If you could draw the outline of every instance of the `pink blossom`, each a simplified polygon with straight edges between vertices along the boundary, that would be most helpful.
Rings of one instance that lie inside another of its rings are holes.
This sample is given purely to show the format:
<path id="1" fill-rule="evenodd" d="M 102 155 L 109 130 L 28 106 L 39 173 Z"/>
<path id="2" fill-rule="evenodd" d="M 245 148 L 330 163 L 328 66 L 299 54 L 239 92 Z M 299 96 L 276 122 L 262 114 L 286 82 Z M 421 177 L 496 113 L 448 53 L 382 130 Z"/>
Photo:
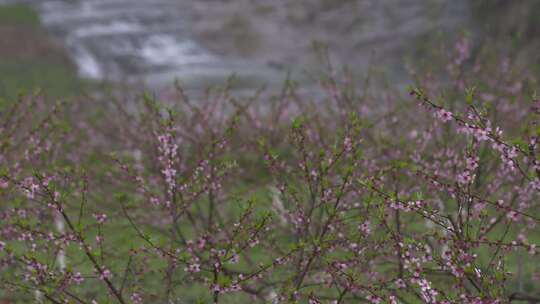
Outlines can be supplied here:
<path id="1" fill-rule="evenodd" d="M 141 294 L 140 294 L 136 292 L 135 292 L 133 293 L 132 293 L 130 297 L 131 301 L 135 304 L 139 304 L 143 303 L 143 300 Z"/>
<path id="2" fill-rule="evenodd" d="M 365 236 L 369 236 L 371 233 L 370 221 L 365 221 L 365 222 L 359 225 L 358 228 Z"/>
<path id="3" fill-rule="evenodd" d="M 436 113 L 437 118 L 438 118 L 443 122 L 447 122 L 453 119 L 453 115 L 452 112 L 448 111 L 443 108 L 440 108 Z"/>
<path id="4" fill-rule="evenodd" d="M 94 213 L 94 215 L 93 215 L 96 220 L 99 224 L 103 224 L 107 219 L 107 215 L 103 213 Z"/>
<path id="5" fill-rule="evenodd" d="M 78 285 L 80 285 L 84 280 L 84 279 L 81 274 L 80 272 L 76 272 L 72 277 L 72 280 Z"/>
<path id="6" fill-rule="evenodd" d="M 536 254 L 536 244 L 531 244 L 528 246 L 528 250 L 529 254 L 534 255 Z"/>
<path id="7" fill-rule="evenodd" d="M 101 272 L 99 276 L 101 280 L 103 280 L 112 278 L 112 273 L 109 269 L 105 268 L 104 267 L 101 271 Z"/>

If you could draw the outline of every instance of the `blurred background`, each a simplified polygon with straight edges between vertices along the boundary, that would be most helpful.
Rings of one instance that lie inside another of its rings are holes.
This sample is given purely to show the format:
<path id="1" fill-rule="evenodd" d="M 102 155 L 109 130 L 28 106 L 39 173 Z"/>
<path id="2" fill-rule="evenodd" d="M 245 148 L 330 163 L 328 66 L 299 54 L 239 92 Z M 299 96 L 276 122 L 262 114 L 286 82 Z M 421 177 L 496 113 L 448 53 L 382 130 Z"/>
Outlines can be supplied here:
<path id="1" fill-rule="evenodd" d="M 321 67 L 321 50 L 326 49 L 334 66 L 346 65 L 354 73 L 362 74 L 369 70 L 380 71 L 392 84 L 408 83 L 405 66 L 421 63 L 438 42 L 451 40 L 464 35 L 470 38 L 472 58 L 477 55 L 476 50 L 487 45 L 498 52 L 522 59 L 523 65 L 538 67 L 540 61 L 538 45 L 540 34 L 540 1 L 532 0 L 511 1 L 499 0 L 307 0 L 286 1 L 252 0 L 0 0 L 0 96 L 9 98 L 21 91 L 43 88 L 46 93 L 55 96 L 68 96 L 99 83 L 135 84 L 156 89 L 168 86 L 176 79 L 189 88 L 200 88 L 223 82 L 232 73 L 236 73 L 239 86 L 251 88 L 263 85 L 280 85 L 287 75 L 306 83 L 310 81 L 309 74 Z"/>
<path id="2" fill-rule="evenodd" d="M 98 177 L 110 159 L 108 151 L 120 151 L 138 160 L 141 151 L 132 148 L 148 146 L 147 138 L 130 121 L 118 119 L 114 111 L 107 112 L 107 105 L 114 104 L 103 89 L 110 89 L 122 95 L 138 94 L 143 88 L 165 96 L 176 80 L 186 89 L 198 92 L 210 86 L 221 85 L 232 75 L 236 75 L 233 90 L 251 93 L 262 86 L 278 90 L 287 78 L 293 78 L 311 93 L 318 93 L 320 76 L 345 66 L 355 79 L 370 75 L 383 84 L 399 88 L 414 83 L 417 77 L 446 79 L 451 69 L 456 79 L 472 78 L 472 85 L 483 76 L 488 76 L 489 86 L 484 92 L 496 92 L 501 88 L 500 99 L 517 96 L 528 83 L 512 75 L 540 74 L 540 0 L 217 0 L 0 0 L 0 115 L 4 106 L 22 94 L 29 94 L 40 88 L 47 97 L 64 98 L 82 96 L 83 101 L 66 110 L 67 122 L 86 132 L 68 132 L 66 147 L 79 146 L 79 141 L 91 140 L 81 157 Z M 383 141 L 398 129 L 405 144 L 396 147 L 415 148 L 417 112 L 413 109 L 402 114 L 408 120 L 398 121 L 393 110 L 378 110 L 391 103 L 397 108 L 409 105 L 395 102 L 394 90 L 388 90 L 387 98 L 374 97 L 360 107 L 359 112 L 382 122 L 372 143 L 382 143 L 379 150 L 400 156 L 401 151 Z M 255 163 L 253 171 L 242 172 L 239 191 L 252 185 L 263 194 L 269 177 L 248 143 L 237 144 L 246 168 Z M 526 281 L 519 270 L 519 279 L 511 282 L 509 290 L 535 291 L 537 281 Z M 513 127 L 509 133 L 518 131 L 520 115 L 511 107 L 501 112 L 509 118 L 503 123 Z M 186 130 L 209 129 L 198 116 L 192 115 L 195 124 Z M 286 137 L 279 126 L 270 132 L 279 144 Z M 488 68 L 469 74 L 479 61 L 489 61 Z M 112 234 L 120 240 L 127 238 L 122 227 Z M 33 126 L 22 117 L 17 123 L 24 127 Z M 66 157 L 76 163 L 80 157 L 70 152 Z M 118 253 L 127 252 L 130 242 L 118 242 L 124 246 Z M 41 114 L 43 107 L 22 112 Z M 493 66 L 509 79 L 491 72 Z M 290 146 L 283 144 L 285 159 L 288 155 Z M 446 56 L 460 63 L 437 60 Z M 263 120 L 261 130 L 274 122 Z M 484 94 L 483 99 L 495 99 L 493 95 Z M 327 126 L 334 137 L 336 127 Z M 104 98 L 86 99 L 86 94 Z M 110 195 L 108 183 L 102 191 Z M 95 202 L 108 203 L 108 197 Z M 308 110 L 318 111 L 318 105 Z M 359 83 L 359 92 L 365 88 Z"/>

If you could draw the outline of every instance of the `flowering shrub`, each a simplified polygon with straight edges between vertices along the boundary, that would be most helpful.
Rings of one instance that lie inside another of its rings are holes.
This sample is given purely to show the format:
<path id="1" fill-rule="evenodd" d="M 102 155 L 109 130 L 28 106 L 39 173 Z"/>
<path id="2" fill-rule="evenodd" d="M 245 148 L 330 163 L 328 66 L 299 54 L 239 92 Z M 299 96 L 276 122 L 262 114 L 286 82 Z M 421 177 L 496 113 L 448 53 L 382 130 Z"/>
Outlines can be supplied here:
<path id="1" fill-rule="evenodd" d="M 417 76 L 417 85 L 407 96 L 363 88 L 360 95 L 350 74 L 332 71 L 320 81 L 323 94 L 317 93 L 314 100 L 290 81 L 277 96 L 234 97 L 226 88 L 208 93 L 206 99 L 192 100 L 178 87 L 172 100 L 157 101 L 147 95 L 132 103 L 114 102 L 102 106 L 108 111 L 92 117 L 84 104 L 56 105 L 49 111 L 47 101 L 37 96 L 25 97 L 0 112 L 0 272 L 1 296 L 13 300 L 61 303 L 224 303 L 256 301 L 265 303 L 505 303 L 521 300 L 538 302 L 538 265 L 540 169 L 540 101 L 528 95 L 537 84 L 533 76 L 510 77 L 509 62 L 488 73 L 476 61 L 470 71 L 465 64 L 471 60 L 470 42 L 464 39 L 448 52 L 447 76 L 456 80 L 450 84 Z"/>

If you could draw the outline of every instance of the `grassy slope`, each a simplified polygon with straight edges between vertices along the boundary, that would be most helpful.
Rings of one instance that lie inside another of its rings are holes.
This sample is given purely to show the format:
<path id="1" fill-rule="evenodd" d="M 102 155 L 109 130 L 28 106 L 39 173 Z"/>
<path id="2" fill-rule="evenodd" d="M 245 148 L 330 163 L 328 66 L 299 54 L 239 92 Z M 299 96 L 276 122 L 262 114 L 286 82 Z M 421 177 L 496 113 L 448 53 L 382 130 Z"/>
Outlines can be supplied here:
<path id="1" fill-rule="evenodd" d="M 0 7 L 0 99 L 12 99 L 22 92 L 27 92 L 42 88 L 46 94 L 54 97 L 74 95 L 82 87 L 82 83 L 77 77 L 76 70 L 62 48 L 51 42 L 41 28 L 38 15 L 29 7 L 22 5 L 6 5 Z"/>

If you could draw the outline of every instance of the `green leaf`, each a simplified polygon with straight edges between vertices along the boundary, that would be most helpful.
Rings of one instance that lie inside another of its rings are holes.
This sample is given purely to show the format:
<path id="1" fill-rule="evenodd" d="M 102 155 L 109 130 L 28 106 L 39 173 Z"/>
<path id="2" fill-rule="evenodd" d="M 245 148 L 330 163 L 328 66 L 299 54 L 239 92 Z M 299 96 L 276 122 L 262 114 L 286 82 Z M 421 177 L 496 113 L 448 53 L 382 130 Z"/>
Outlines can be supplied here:
<path id="1" fill-rule="evenodd" d="M 303 127 L 303 126 L 305 122 L 305 118 L 301 116 L 300 116 L 298 117 L 297 117 L 293 120 L 292 125 L 293 130 L 297 130 Z"/>
<path id="2" fill-rule="evenodd" d="M 476 88 L 474 85 L 473 87 L 464 89 L 466 90 L 466 101 L 468 105 L 472 105 L 475 92 Z"/>

